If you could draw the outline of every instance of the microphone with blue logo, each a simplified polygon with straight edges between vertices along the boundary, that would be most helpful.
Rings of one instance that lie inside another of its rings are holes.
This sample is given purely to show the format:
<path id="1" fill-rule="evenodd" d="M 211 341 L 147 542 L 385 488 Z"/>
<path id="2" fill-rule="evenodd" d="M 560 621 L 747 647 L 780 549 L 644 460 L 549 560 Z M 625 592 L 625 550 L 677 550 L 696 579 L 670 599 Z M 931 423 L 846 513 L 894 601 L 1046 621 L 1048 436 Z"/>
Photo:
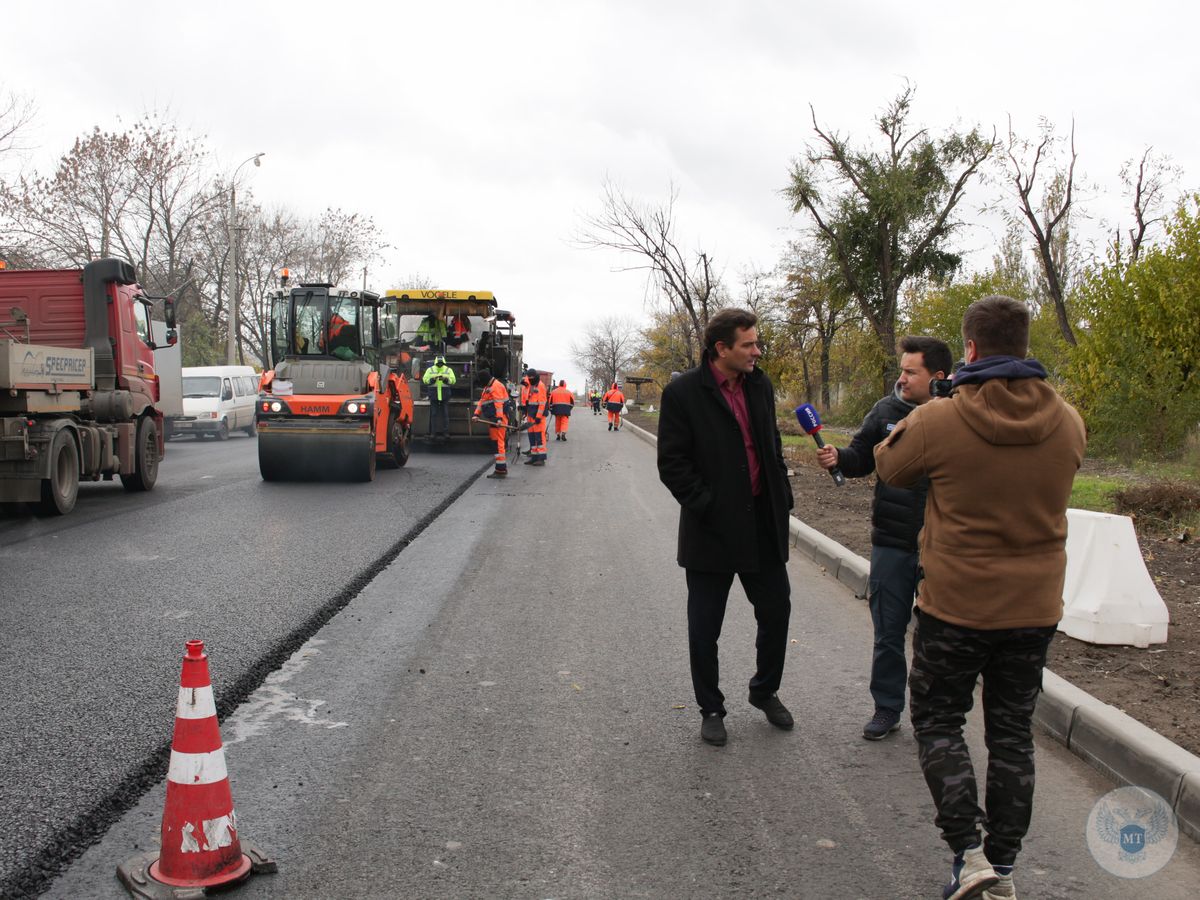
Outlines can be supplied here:
<path id="1" fill-rule="evenodd" d="M 812 436 L 819 449 L 826 446 L 819 432 L 822 426 L 818 412 L 812 404 L 805 403 L 795 409 L 795 414 L 799 423 L 805 432 Z M 829 472 L 836 485 L 844 486 L 845 478 L 839 467 L 835 466 Z"/>

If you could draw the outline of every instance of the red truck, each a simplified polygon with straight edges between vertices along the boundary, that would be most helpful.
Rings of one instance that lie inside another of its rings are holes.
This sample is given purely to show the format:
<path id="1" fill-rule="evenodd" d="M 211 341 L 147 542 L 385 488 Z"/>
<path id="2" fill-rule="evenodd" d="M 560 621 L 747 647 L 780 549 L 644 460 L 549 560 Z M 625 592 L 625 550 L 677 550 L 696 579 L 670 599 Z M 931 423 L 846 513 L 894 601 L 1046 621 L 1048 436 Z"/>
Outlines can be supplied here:
<path id="1" fill-rule="evenodd" d="M 64 515 L 75 507 L 80 479 L 96 481 L 118 475 L 128 491 L 147 491 L 154 488 L 163 451 L 163 421 L 151 323 L 152 301 L 162 299 L 168 347 L 176 342 L 174 304 L 169 298 L 150 298 L 139 287 L 131 264 L 112 258 L 93 261 L 80 270 L 0 270 L 0 504 L 37 503 L 45 514 Z"/>

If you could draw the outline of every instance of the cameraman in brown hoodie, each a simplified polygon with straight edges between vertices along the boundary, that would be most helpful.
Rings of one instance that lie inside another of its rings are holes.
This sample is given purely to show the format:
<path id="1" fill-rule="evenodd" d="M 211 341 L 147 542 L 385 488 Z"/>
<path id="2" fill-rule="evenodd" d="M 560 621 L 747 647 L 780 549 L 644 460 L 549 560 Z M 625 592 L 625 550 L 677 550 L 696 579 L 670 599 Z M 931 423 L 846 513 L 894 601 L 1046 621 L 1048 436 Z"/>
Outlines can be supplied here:
<path id="1" fill-rule="evenodd" d="M 962 329 L 966 364 L 954 377 L 952 397 L 929 402 L 910 413 L 875 450 L 877 473 L 885 482 L 905 488 L 926 475 L 930 483 L 924 526 L 919 543 L 921 568 L 909 685 L 911 717 L 922 769 L 937 809 L 936 823 L 955 857 L 945 898 L 1015 897 L 1011 872 L 1030 821 L 1034 788 L 1032 717 L 1048 649 L 1063 611 L 1062 592 L 1065 574 L 1066 506 L 1087 439 L 1081 417 L 1046 382 L 1046 370 L 1035 360 L 1027 358 L 1030 313 L 1024 302 L 992 295 L 972 304 L 964 314 Z M 980 676 L 987 748 L 986 814 L 981 808 L 963 727 Z"/>

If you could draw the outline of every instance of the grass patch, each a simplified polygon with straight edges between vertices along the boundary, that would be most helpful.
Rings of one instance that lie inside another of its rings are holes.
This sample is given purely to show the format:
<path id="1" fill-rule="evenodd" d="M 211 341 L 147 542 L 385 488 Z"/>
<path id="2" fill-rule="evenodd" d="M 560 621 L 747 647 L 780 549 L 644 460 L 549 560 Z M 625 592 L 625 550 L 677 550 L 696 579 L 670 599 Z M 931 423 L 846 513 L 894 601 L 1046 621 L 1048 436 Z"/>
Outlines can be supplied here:
<path id="1" fill-rule="evenodd" d="M 839 448 L 847 446 L 851 441 L 854 431 L 823 426 L 820 433 L 825 443 Z M 806 434 L 781 434 L 783 446 L 808 446 L 815 449 L 816 445 L 812 437 Z"/>
<path id="2" fill-rule="evenodd" d="M 1116 509 L 1114 495 L 1128 486 L 1130 482 L 1125 479 L 1107 476 L 1077 474 L 1074 481 L 1068 507 L 1106 513 L 1115 513 Z"/>

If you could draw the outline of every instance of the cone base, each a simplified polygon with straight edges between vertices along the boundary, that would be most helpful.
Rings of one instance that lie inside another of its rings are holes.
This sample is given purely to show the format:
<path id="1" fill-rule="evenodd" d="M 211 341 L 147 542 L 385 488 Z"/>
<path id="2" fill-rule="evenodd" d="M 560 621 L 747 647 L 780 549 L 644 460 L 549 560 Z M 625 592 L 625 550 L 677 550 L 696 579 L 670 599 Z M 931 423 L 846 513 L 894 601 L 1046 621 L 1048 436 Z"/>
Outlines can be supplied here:
<path id="1" fill-rule="evenodd" d="M 150 877 L 165 884 L 176 887 L 208 888 L 228 885 L 242 880 L 248 877 L 252 864 L 248 855 L 242 854 L 236 867 L 224 872 L 203 879 L 179 879 L 170 877 L 163 874 L 160 869 L 161 860 L 157 860 L 150 866 L 149 873 Z"/>
<path id="2" fill-rule="evenodd" d="M 199 900 L 207 895 L 209 890 L 216 891 L 225 889 L 247 879 L 254 874 L 277 872 L 277 864 L 261 850 L 243 841 L 241 863 L 234 872 L 212 880 L 186 882 L 174 879 L 166 882 L 158 872 L 159 852 L 151 852 L 138 855 L 117 867 L 117 876 L 132 896 L 149 900 Z"/>

